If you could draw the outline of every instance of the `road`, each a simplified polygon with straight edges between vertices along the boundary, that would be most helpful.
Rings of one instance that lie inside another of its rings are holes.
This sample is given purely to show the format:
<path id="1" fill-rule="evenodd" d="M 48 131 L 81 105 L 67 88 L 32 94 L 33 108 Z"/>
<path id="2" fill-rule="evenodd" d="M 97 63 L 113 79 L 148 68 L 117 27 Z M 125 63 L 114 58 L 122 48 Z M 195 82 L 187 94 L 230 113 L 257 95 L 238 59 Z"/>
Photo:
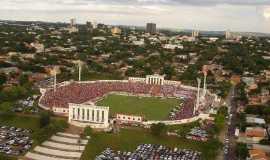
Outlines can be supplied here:
<path id="1" fill-rule="evenodd" d="M 228 121 L 228 125 L 225 138 L 224 141 L 224 160 L 235 160 L 237 159 L 236 152 L 236 141 L 235 137 L 236 121 L 237 105 L 234 98 L 235 96 L 235 87 L 234 85 L 231 89 L 226 101 L 228 108 L 229 117 Z"/>

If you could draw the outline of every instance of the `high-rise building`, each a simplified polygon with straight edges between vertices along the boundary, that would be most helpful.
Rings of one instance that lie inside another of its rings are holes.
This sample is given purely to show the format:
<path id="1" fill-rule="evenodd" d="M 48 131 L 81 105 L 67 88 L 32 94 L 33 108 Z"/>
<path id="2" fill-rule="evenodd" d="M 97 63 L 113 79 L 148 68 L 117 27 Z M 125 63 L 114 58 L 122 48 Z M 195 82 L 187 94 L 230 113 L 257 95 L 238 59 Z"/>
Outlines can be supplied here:
<path id="1" fill-rule="evenodd" d="M 156 32 L 156 24 L 154 23 L 147 23 L 146 29 L 146 33 L 155 34 Z"/>
<path id="2" fill-rule="evenodd" d="M 74 33 L 79 31 L 76 25 L 76 20 L 77 19 L 74 18 L 70 19 L 70 25 L 71 26 L 67 27 L 67 31 L 70 33 Z"/>
<path id="3" fill-rule="evenodd" d="M 120 28 L 116 27 L 113 27 L 111 30 L 112 34 L 117 35 L 117 34 L 121 34 L 121 32 L 122 32 Z"/>
<path id="4" fill-rule="evenodd" d="M 199 37 L 199 33 L 200 35 L 199 31 L 194 30 L 193 32 L 192 30 L 192 37 L 197 38 L 195 37 Z"/>
<path id="5" fill-rule="evenodd" d="M 86 22 L 87 29 L 88 31 L 92 31 L 94 27 L 93 28 L 93 24 L 89 21 Z"/>
<path id="6" fill-rule="evenodd" d="M 98 24 L 96 21 L 93 21 L 92 23 L 93 29 L 96 29 Z"/>
<path id="7" fill-rule="evenodd" d="M 233 35 L 232 34 L 228 29 L 225 33 L 225 37 L 228 41 L 228 39 L 232 39 Z"/>
<path id="8" fill-rule="evenodd" d="M 70 21 L 70 25 L 71 27 L 75 27 L 76 23 L 76 19 L 74 18 L 73 17 Z"/>

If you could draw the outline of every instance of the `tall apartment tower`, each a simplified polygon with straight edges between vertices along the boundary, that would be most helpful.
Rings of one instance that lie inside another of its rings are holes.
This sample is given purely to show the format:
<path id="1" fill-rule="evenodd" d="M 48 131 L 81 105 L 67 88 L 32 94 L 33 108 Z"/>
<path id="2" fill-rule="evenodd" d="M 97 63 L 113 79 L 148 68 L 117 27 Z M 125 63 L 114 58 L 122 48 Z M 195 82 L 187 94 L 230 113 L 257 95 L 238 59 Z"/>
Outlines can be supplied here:
<path id="1" fill-rule="evenodd" d="M 225 37 L 227 40 L 232 38 L 233 35 L 232 34 L 228 29 L 226 32 L 225 30 Z"/>
<path id="2" fill-rule="evenodd" d="M 156 24 L 154 23 L 147 23 L 146 28 L 146 33 L 155 34 L 156 32 Z"/>
<path id="3" fill-rule="evenodd" d="M 71 18 L 73 19 L 70 19 L 70 25 L 71 27 L 75 27 L 76 23 L 76 19 L 75 18 Z"/>
<path id="4" fill-rule="evenodd" d="M 200 35 L 199 31 L 194 30 L 193 32 L 192 30 L 192 37 L 197 38 L 195 37 L 199 37 L 199 33 Z"/>
<path id="5" fill-rule="evenodd" d="M 89 21 L 86 22 L 87 30 L 92 32 L 93 28 L 93 24 Z"/>

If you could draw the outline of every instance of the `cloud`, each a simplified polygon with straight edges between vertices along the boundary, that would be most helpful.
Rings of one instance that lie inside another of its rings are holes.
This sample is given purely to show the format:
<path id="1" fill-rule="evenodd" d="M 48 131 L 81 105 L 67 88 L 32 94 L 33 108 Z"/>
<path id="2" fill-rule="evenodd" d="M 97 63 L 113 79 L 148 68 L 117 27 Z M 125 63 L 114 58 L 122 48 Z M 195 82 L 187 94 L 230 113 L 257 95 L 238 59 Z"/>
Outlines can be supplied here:
<path id="1" fill-rule="evenodd" d="M 270 19 L 270 8 L 266 8 L 263 10 L 263 14 L 264 18 L 269 19 Z"/>
<path id="2" fill-rule="evenodd" d="M 166 5 L 170 6 L 181 5 L 204 6 L 223 5 L 254 5 L 260 6 L 265 5 L 270 5 L 270 0 L 1 0 L 0 4 L 13 5 L 23 6 L 32 4 L 32 6 L 36 4 L 40 4 L 59 5 L 63 5 L 67 6 L 70 5 L 74 6 L 91 5 L 95 4 L 96 5 L 131 5 L 137 6 L 144 5 Z"/>
<path id="3" fill-rule="evenodd" d="M 154 22 L 163 27 L 182 28 L 190 28 L 208 30 L 225 30 L 229 29 L 233 30 L 256 31 L 263 31 L 270 32 L 270 25 L 266 19 L 270 19 L 270 0 L 0 0 L 0 11 L 1 19 L 26 20 L 64 21 L 68 22 L 71 17 L 77 18 L 78 22 L 85 23 L 86 20 L 93 20 L 110 24 L 145 25 L 146 22 Z"/>

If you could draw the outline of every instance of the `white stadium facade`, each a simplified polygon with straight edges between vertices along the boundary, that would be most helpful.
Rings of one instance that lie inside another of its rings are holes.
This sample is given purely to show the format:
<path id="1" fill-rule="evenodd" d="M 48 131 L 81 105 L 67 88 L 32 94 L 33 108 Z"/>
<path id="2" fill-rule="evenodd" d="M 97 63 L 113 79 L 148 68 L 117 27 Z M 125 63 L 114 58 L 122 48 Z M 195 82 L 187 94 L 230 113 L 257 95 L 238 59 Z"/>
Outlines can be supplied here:
<path id="1" fill-rule="evenodd" d="M 109 109 L 110 106 L 96 106 L 95 104 L 98 100 L 111 93 L 117 93 L 140 96 L 173 97 L 185 99 L 185 103 L 182 106 L 181 110 L 172 117 L 169 117 L 167 121 L 162 121 L 163 122 L 167 124 L 174 124 L 189 123 L 189 122 L 204 118 L 209 118 L 209 111 L 214 105 L 219 103 L 219 99 L 216 95 L 209 92 L 206 88 L 206 77 L 204 80 L 204 86 L 202 90 L 200 87 L 201 80 L 198 80 L 198 87 L 194 87 L 182 85 L 180 81 L 175 81 L 165 80 L 163 75 L 153 74 L 155 75 L 147 75 L 146 78 L 130 77 L 126 80 L 109 80 L 87 81 L 68 81 L 56 84 L 56 79 L 53 87 L 43 88 L 40 89 L 42 95 L 39 100 L 39 106 L 44 109 L 52 111 L 54 114 L 68 117 L 69 123 L 76 126 L 82 127 L 91 126 L 92 128 L 105 129 L 110 128 Z M 154 123 L 161 122 L 161 121 L 148 121 L 141 124 L 148 125 Z"/>

